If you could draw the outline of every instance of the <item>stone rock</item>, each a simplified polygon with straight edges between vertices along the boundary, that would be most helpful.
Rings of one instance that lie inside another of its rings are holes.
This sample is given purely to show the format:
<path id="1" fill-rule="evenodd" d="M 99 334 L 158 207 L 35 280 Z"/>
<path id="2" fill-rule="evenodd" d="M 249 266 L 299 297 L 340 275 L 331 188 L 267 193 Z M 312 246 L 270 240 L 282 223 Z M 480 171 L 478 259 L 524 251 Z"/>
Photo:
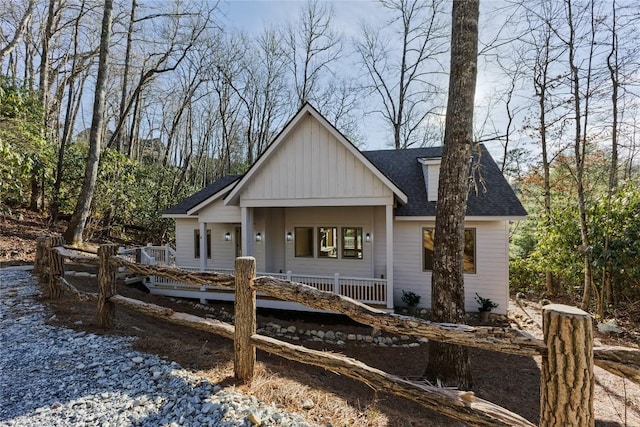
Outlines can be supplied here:
<path id="1" fill-rule="evenodd" d="M 600 331 L 599 332 L 607 334 L 612 333 L 618 334 L 623 332 L 623 329 L 619 327 L 617 322 L 615 319 L 611 319 L 604 322 L 598 323 L 596 328 Z"/>
<path id="2" fill-rule="evenodd" d="M 259 415 L 258 416 L 255 412 L 251 412 L 247 418 L 253 425 L 260 426 L 262 423 L 262 421 Z"/>
<path id="3" fill-rule="evenodd" d="M 302 407 L 302 409 L 307 410 L 308 410 L 312 409 L 315 405 L 312 399 L 307 399 L 303 402 Z"/>

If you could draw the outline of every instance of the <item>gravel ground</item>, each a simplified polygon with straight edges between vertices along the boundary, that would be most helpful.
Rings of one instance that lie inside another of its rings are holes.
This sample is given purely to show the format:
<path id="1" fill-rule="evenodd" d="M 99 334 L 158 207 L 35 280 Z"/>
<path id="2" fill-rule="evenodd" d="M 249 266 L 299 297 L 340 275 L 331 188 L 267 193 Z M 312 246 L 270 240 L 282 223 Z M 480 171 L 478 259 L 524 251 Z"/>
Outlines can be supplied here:
<path id="1" fill-rule="evenodd" d="M 39 289 L 30 273 L 19 269 L 0 269 L 0 426 L 245 426 L 309 426 L 301 416 L 279 412 L 276 408 L 237 391 L 223 388 L 191 374 L 174 362 L 165 361 L 156 356 L 133 351 L 131 347 L 132 338 L 101 336 L 48 325 L 46 321 L 52 316 L 38 300 Z"/>

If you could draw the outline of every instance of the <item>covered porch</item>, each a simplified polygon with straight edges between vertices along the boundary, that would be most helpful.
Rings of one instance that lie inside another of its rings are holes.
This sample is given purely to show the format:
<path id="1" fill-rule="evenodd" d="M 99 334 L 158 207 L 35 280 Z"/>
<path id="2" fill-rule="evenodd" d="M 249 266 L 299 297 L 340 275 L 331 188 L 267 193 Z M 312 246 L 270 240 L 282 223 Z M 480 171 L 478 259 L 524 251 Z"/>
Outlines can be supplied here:
<path id="1" fill-rule="evenodd" d="M 255 238 L 259 232 L 254 233 L 254 254 L 248 254 L 244 251 L 244 255 L 255 256 L 258 261 L 258 269 L 257 276 L 271 276 L 277 278 L 306 284 L 319 290 L 333 292 L 381 309 L 393 309 L 392 285 L 385 274 L 381 273 L 376 277 L 372 274 L 349 274 L 349 269 L 343 263 L 341 271 L 321 270 L 319 275 L 316 267 L 310 272 L 300 269 L 285 269 L 287 264 L 283 264 L 284 268 L 272 269 L 265 269 L 267 254 L 277 249 L 267 245 L 266 238 L 272 234 L 266 231 L 257 242 Z M 204 224 L 203 230 L 210 230 L 198 234 L 211 237 L 212 258 L 200 257 L 200 265 L 181 265 L 179 253 L 169 246 L 155 246 L 149 245 L 129 252 L 137 251 L 138 263 L 167 265 L 191 271 L 208 271 L 229 274 L 234 274 L 233 265 L 237 249 L 234 243 L 235 237 L 229 230 L 236 229 L 235 224 Z M 152 294 L 199 299 L 203 302 L 207 300 L 233 301 L 233 292 L 214 286 L 196 286 L 152 276 L 146 279 L 145 284 Z M 299 307 L 294 303 L 285 302 L 259 296 L 258 305 L 267 308 L 292 309 L 308 310 L 308 307 Z M 222 247 L 233 253 L 233 257 L 222 257 L 231 261 L 220 266 L 220 257 L 216 257 L 216 247 L 215 240 L 221 240 Z M 284 241 L 294 247 L 293 240 L 287 240 L 289 235 L 284 233 Z M 219 233 L 223 231 L 221 239 L 214 239 L 213 236 Z M 199 249 L 201 254 L 208 253 L 205 246 Z M 342 250 L 341 242 L 333 251 Z M 366 235 L 361 237 L 363 246 Z M 207 245 L 206 239 L 199 239 Z M 364 255 L 357 261 L 363 261 Z M 271 267 L 274 260 L 270 258 Z M 363 247 L 362 252 L 368 251 Z"/>

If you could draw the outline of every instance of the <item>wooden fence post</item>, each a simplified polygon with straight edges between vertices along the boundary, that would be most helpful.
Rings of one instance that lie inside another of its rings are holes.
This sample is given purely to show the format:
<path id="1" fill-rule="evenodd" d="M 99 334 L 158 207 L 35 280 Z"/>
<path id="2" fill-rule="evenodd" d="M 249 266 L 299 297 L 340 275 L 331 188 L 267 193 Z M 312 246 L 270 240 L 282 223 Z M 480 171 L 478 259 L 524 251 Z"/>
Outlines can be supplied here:
<path id="1" fill-rule="evenodd" d="M 251 381 L 254 375 L 254 368 L 256 360 L 256 349 L 251 343 L 250 339 L 252 335 L 256 334 L 256 294 L 253 282 L 256 271 L 256 261 L 254 257 L 238 257 L 235 261 L 235 300 L 234 304 L 235 322 L 234 349 L 234 370 L 236 378 L 246 383 Z"/>
<path id="2" fill-rule="evenodd" d="M 117 254 L 118 246 L 111 244 L 101 245 L 98 249 L 98 281 L 99 289 L 97 319 L 100 327 L 110 329 L 113 327 L 115 315 L 115 304 L 109 299 L 116 294 L 116 274 L 117 268 L 113 267 L 109 263 L 109 258 Z"/>
<path id="3" fill-rule="evenodd" d="M 558 304 L 543 306 L 543 320 L 544 340 L 548 349 L 547 355 L 542 357 L 540 417 L 540 426 L 594 426 L 595 422 L 593 401 L 594 397 L 593 346 L 592 320 L 589 314 L 577 308 Z"/>
<path id="4" fill-rule="evenodd" d="M 47 237 L 45 244 L 45 254 L 47 265 L 45 268 L 47 272 L 45 277 L 48 283 L 48 297 L 52 299 L 57 299 L 61 297 L 63 289 L 59 282 L 60 278 L 64 276 L 64 257 L 57 252 L 54 248 L 64 245 L 64 240 L 62 236 L 56 236 L 54 237 Z"/>
<path id="5" fill-rule="evenodd" d="M 36 244 L 36 249 L 34 265 L 33 273 L 37 275 L 42 284 L 42 279 L 41 277 L 43 273 L 44 267 L 43 265 L 45 257 L 45 253 L 46 236 L 42 235 L 37 237 Z"/>

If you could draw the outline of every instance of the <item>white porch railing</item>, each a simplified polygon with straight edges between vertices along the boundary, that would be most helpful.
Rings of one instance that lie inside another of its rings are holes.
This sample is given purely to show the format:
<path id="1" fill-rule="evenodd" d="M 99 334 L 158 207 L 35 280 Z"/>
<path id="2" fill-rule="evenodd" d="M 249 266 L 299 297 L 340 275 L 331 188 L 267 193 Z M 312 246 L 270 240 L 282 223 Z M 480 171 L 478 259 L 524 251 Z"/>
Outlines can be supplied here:
<path id="1" fill-rule="evenodd" d="M 257 272 L 256 276 L 269 276 L 284 280 L 307 284 L 319 290 L 333 292 L 348 297 L 366 304 L 381 305 L 387 305 L 387 283 L 386 279 L 341 276 L 337 272 L 332 276 L 301 274 L 294 274 L 291 270 L 285 273 Z M 175 250 L 168 246 L 149 246 L 140 248 L 140 262 L 144 264 L 158 264 L 175 266 Z M 169 279 L 152 276 L 149 283 L 151 287 L 180 289 L 184 290 L 217 291 L 225 288 L 213 286 L 199 286 L 179 282 Z M 205 268 L 206 271 L 232 275 L 236 272 L 232 269 L 214 268 Z M 179 268 L 190 271 L 202 271 L 197 267 L 176 266 Z M 128 255 L 130 250 L 126 250 L 123 254 Z"/>

